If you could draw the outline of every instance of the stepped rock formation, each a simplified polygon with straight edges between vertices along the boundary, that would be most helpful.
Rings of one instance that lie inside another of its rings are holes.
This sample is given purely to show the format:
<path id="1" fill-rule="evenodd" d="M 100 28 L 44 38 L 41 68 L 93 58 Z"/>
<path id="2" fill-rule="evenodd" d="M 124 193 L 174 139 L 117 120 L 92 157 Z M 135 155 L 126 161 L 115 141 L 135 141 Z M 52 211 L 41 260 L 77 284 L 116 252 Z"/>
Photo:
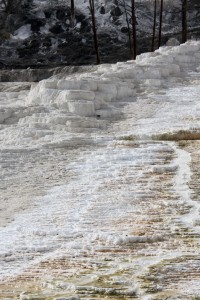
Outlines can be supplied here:
<path id="1" fill-rule="evenodd" d="M 163 47 L 154 52 L 140 55 L 136 60 L 122 63 L 101 65 L 88 72 L 68 75 L 62 72 L 38 83 L 33 83 L 29 92 L 29 83 L 1 83 L 0 104 L 0 153 L 1 169 L 0 218 L 1 222 L 0 235 L 0 299 L 153 299 L 198 299 L 200 295 L 200 211 L 199 188 L 200 104 L 199 100 L 200 82 L 200 42 L 194 41 L 174 47 Z"/>

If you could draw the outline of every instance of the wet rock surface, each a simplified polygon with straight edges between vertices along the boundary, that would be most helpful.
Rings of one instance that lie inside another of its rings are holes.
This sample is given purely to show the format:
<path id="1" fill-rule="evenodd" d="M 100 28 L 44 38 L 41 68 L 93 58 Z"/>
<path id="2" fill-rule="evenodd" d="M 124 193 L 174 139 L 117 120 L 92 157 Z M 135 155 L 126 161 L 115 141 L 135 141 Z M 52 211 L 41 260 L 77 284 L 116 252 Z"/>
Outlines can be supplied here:
<path id="1" fill-rule="evenodd" d="M 199 186 L 199 93 L 200 87 L 199 58 L 200 42 L 190 42 L 181 46 L 160 48 L 157 52 L 138 56 L 136 62 L 131 61 L 124 63 L 102 65 L 85 73 L 59 74 L 33 85 L 29 93 L 26 82 L 20 90 L 19 83 L 14 87 L 5 83 L 1 90 L 0 131 L 1 149 L 0 153 L 1 169 L 1 205 L 0 254 L 1 270 L 0 299 L 7 298 L 58 299 L 196 299 L 200 293 L 199 278 L 199 249 L 200 221 Z"/>

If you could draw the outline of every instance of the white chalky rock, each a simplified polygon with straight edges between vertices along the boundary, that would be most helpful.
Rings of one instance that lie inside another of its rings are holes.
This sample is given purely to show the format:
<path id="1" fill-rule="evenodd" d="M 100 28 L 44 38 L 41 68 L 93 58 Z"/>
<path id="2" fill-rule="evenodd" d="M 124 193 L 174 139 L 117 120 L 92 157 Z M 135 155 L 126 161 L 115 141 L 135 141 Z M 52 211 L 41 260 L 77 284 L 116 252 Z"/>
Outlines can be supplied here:
<path id="1" fill-rule="evenodd" d="M 192 44 L 189 40 L 188 42 L 180 45 L 177 49 L 177 52 L 179 48 L 179 51 L 183 53 L 187 53 L 191 52 L 194 53 L 199 51 L 200 50 L 200 46 L 198 42 L 192 42 Z"/>
<path id="2" fill-rule="evenodd" d="M 162 241 L 164 237 L 163 237 L 160 235 L 154 235 L 150 236 L 146 235 L 148 236 L 128 236 L 114 240 L 114 244 L 121 245 L 126 244 L 124 245 L 139 243 L 153 243 L 158 241 Z"/>
<path id="3" fill-rule="evenodd" d="M 157 87 L 162 86 L 163 83 L 162 80 L 156 79 L 147 79 L 143 81 L 143 84 L 149 86 L 153 87 Z"/>
<path id="4" fill-rule="evenodd" d="M 56 89 L 43 89 L 43 90 L 39 92 L 41 93 L 40 94 L 38 99 L 37 97 L 35 103 L 42 104 L 42 105 L 54 103 L 54 101 L 57 97 L 59 93 L 60 92 Z"/>
<path id="5" fill-rule="evenodd" d="M 138 284 L 138 295 L 145 299 L 153 297 L 140 288 L 141 276 L 150 276 L 149 271 L 153 265 L 165 289 L 165 279 L 162 275 L 166 273 L 170 276 L 166 290 L 173 294 L 175 289 L 177 298 L 192 298 L 194 286 L 198 288 L 199 263 L 194 261 L 198 248 L 200 209 L 191 189 L 199 174 L 190 170 L 198 159 L 198 146 L 196 142 L 183 149 L 180 142 L 151 140 L 153 135 L 184 130 L 199 129 L 199 75 L 192 70 L 200 71 L 197 49 L 188 43 L 180 48 L 163 47 L 156 53 L 144 54 L 135 62 L 104 65 L 98 69 L 100 73 L 64 75 L 62 80 L 57 77 L 33 85 L 29 96 L 20 103 L 18 93 L 0 93 L 0 145 L 2 150 L 0 160 L 1 176 L 1 196 L 5 197 L 5 210 L 16 202 L 23 207 L 23 195 L 30 200 L 22 213 L 16 213 L 13 222 L 1 228 L 0 271 L 2 280 L 23 274 L 30 276 L 37 274 L 38 278 L 46 274 L 44 294 L 56 287 L 63 289 L 68 298 L 76 291 L 88 299 L 96 290 L 98 295 L 114 296 L 116 290 L 118 296 L 135 298 L 135 290 L 131 291 L 134 283 Z M 115 289 L 96 287 L 96 279 L 105 276 Z M 66 261 L 69 266 L 68 271 L 76 285 L 72 288 L 60 279 L 66 272 Z M 178 294 L 184 284 L 182 269 L 187 281 L 195 280 L 192 287 L 187 285 L 188 294 Z M 56 263 L 56 283 L 53 278 L 55 273 L 45 274 L 52 261 Z M 115 122 L 107 129 L 107 125 L 123 112 L 123 120 Z M 10 298 L 10 291 L 5 284 L 5 297 Z M 191 50 L 192 59 L 188 59 L 187 49 Z M 175 286 L 172 279 L 178 276 L 176 283 L 181 284 Z M 169 89 L 159 90 L 164 83 Z M 136 92 L 136 104 L 131 102 Z M 180 86 L 170 84 L 179 80 Z M 55 288 L 49 297 L 55 297 Z M 63 147 L 73 147 L 69 152 Z M 33 202 L 31 198 L 41 193 Z M 105 130 L 98 133 L 97 127 Z M 10 117 L 15 121 L 9 125 Z M 2 213 L 3 223 L 6 218 Z M 79 145 L 85 146 L 75 149 Z M 51 288 L 49 280 L 53 283 Z M 162 297 L 163 293 L 157 295 Z"/>
<path id="6" fill-rule="evenodd" d="M 94 103 L 90 101 L 82 100 L 77 100 L 71 101 L 71 100 L 67 102 L 68 107 L 68 111 L 75 114 L 82 116 L 91 116 L 95 115 L 95 112 Z"/>
<path id="7" fill-rule="evenodd" d="M 94 106 L 95 110 L 100 109 L 101 105 L 102 105 L 103 101 L 101 103 L 100 99 L 95 99 L 94 102 Z"/>
<path id="8" fill-rule="evenodd" d="M 171 64 L 174 63 L 174 57 L 166 54 L 163 55 L 158 57 L 155 57 L 152 61 L 157 64 L 158 63 L 167 64 L 167 63 Z"/>
<path id="9" fill-rule="evenodd" d="M 112 66 L 114 69 L 117 65 L 117 67 L 120 66 L 125 66 L 123 65 L 127 62 L 123 63 L 125 62 L 117 62 L 117 63 L 112 65 Z M 133 62 L 135 61 L 130 61 Z"/>
<path id="10" fill-rule="evenodd" d="M 53 80 L 55 79 L 51 80 L 44 80 L 39 83 L 41 87 L 42 86 L 44 87 L 42 88 L 56 89 L 57 85 L 57 80 Z"/>
<path id="11" fill-rule="evenodd" d="M 194 52 L 193 57 L 195 57 L 198 62 L 200 59 L 200 53 L 198 52 L 196 53 L 195 54 Z"/>
<path id="12" fill-rule="evenodd" d="M 161 173 L 170 172 L 175 172 L 178 168 L 178 166 L 176 165 L 168 165 L 164 166 L 155 166 L 152 168 L 152 172 L 159 173 L 157 174 Z"/>
<path id="13" fill-rule="evenodd" d="M 95 97 L 95 93 L 91 91 L 77 90 L 64 90 L 60 92 L 58 96 L 55 100 L 55 102 L 59 108 L 64 109 L 71 112 L 75 110 L 73 109 L 72 108 L 72 104 L 70 104 L 70 109 L 68 103 L 70 102 L 75 102 L 76 99 L 79 102 L 77 103 L 81 103 L 81 100 L 85 102 L 84 103 L 87 101 L 93 101 Z M 77 106 L 77 104 L 75 104 L 76 108 Z M 77 112 L 77 107 L 76 109 Z"/>
<path id="14" fill-rule="evenodd" d="M 179 63 L 191 63 L 196 61 L 196 58 L 188 55 L 184 55 L 180 54 L 180 55 L 174 57 L 174 60 Z"/>
<path id="15" fill-rule="evenodd" d="M 180 42 L 175 38 L 171 38 L 167 41 L 166 46 L 179 46 L 180 44 Z"/>
<path id="16" fill-rule="evenodd" d="M 6 92 L 5 94 L 8 100 L 16 98 L 18 98 L 19 94 L 18 92 Z"/>
<path id="17" fill-rule="evenodd" d="M 135 91 L 131 88 L 129 87 L 131 86 L 126 83 L 119 83 L 117 86 L 117 98 L 120 99 L 126 97 L 130 97 L 135 95 Z"/>
<path id="18" fill-rule="evenodd" d="M 160 54 L 156 52 L 149 52 L 151 53 L 147 52 L 149 53 L 144 53 L 137 56 L 136 58 L 136 62 L 137 64 L 142 62 L 146 63 L 144 62 L 147 62 L 153 58 L 159 56 Z"/>
<path id="19" fill-rule="evenodd" d="M 96 92 L 95 97 L 94 103 L 96 107 L 100 108 L 102 105 L 106 105 L 106 103 L 111 102 L 112 98 L 112 95 L 108 94 L 110 93 Z"/>
<path id="20" fill-rule="evenodd" d="M 119 78 L 128 79 L 139 79 L 143 78 L 143 71 L 141 67 L 136 66 L 136 67 L 129 69 L 127 69 L 120 71 L 117 72 L 117 76 L 121 77 Z"/>
<path id="21" fill-rule="evenodd" d="M 12 115 L 12 110 L 10 109 L 0 109 L 0 124 L 1 124 Z"/>
<path id="22" fill-rule="evenodd" d="M 53 117 L 49 120 L 46 121 L 52 123 L 50 124 L 55 124 L 55 125 L 59 124 L 61 125 L 65 125 L 68 120 L 69 120 L 69 116 L 67 115 L 64 116 L 61 115 Z"/>
<path id="23" fill-rule="evenodd" d="M 25 103 L 33 107 L 42 106 L 47 111 L 43 116 L 37 112 L 38 117 L 34 117 L 33 113 L 26 117 L 26 111 L 23 116 L 21 113 L 17 113 L 17 118 L 24 118 L 24 124 L 29 123 L 38 128 L 44 128 L 45 124 L 54 124 L 59 131 L 65 126 L 66 118 L 56 118 L 55 114 L 65 114 L 69 119 L 72 115 L 77 118 L 97 116 L 108 118 L 119 115 L 119 111 L 114 106 L 121 107 L 117 102 L 123 102 L 135 100 L 135 96 L 138 91 L 134 86 L 138 85 L 145 89 L 146 87 L 154 89 L 165 85 L 165 79 L 168 78 L 167 83 L 176 83 L 180 74 L 183 66 L 197 62 L 199 57 L 198 53 L 192 51 L 200 49 L 199 43 L 187 43 L 178 47 L 161 47 L 153 53 L 146 53 L 139 55 L 135 61 L 120 62 L 116 64 L 105 64 L 98 66 L 98 70 L 90 73 L 83 73 L 67 76 L 56 76 L 33 85 Z M 6 94 L 9 101 L 13 99 L 17 99 L 21 100 L 24 96 L 14 92 Z M 192 55 L 188 55 L 188 50 L 191 51 Z M 6 119 L 1 116 L 2 122 Z M 49 114 L 47 119 L 45 114 Z M 73 120 L 73 124 L 77 121 Z M 77 128 L 81 127 L 77 124 Z"/>
<path id="24" fill-rule="evenodd" d="M 112 98 L 112 95 L 111 94 L 99 91 L 98 90 L 95 94 L 95 100 L 93 101 L 97 102 L 98 101 L 100 105 L 107 103 L 107 102 L 111 102 Z"/>
<path id="25" fill-rule="evenodd" d="M 107 109 L 102 109 L 96 110 L 96 115 L 97 115 L 102 118 L 109 119 L 120 115 L 120 112 L 118 110 L 114 110 L 111 108 L 105 108 Z"/>
<path id="26" fill-rule="evenodd" d="M 80 88 L 80 81 L 78 80 L 70 80 L 60 79 L 62 80 L 58 80 L 57 84 L 57 88 L 63 90 L 79 90 Z"/>
<path id="27" fill-rule="evenodd" d="M 157 49 L 156 49 L 154 53 L 158 53 L 162 55 L 164 54 L 164 55 L 168 54 L 169 51 L 175 47 L 162 46 L 160 47 Z"/>
<path id="28" fill-rule="evenodd" d="M 176 64 L 170 64 L 169 66 L 170 70 L 170 74 L 172 74 L 176 75 L 180 74 L 181 70 L 180 71 L 180 66 Z"/>
<path id="29" fill-rule="evenodd" d="M 90 81 L 87 79 L 84 80 L 83 78 L 80 82 L 80 89 L 83 90 L 92 91 L 96 91 L 98 87 L 97 81 L 91 80 Z"/>
<path id="30" fill-rule="evenodd" d="M 55 98 L 58 96 L 59 91 L 56 89 L 40 89 L 40 91 L 39 92 L 37 88 L 36 89 L 31 91 L 29 95 L 27 100 L 28 104 L 32 104 L 43 105 L 53 103 Z"/>
<path id="31" fill-rule="evenodd" d="M 101 75 L 101 79 L 104 80 L 113 81 L 117 80 L 115 81 L 120 81 L 120 77 L 117 77 L 117 73 L 115 72 L 107 72 L 109 73 L 104 73 L 106 74 Z"/>
<path id="32" fill-rule="evenodd" d="M 129 60 L 125 62 L 125 64 L 131 66 L 129 67 L 134 67 L 132 66 L 136 65 L 136 61 L 134 60 Z"/>
<path id="33" fill-rule="evenodd" d="M 148 66 L 141 66 L 142 69 L 144 73 L 143 78 L 158 79 L 161 77 L 161 73 L 159 69 L 150 67 Z"/>
<path id="34" fill-rule="evenodd" d="M 44 104 L 48 103 L 53 102 L 58 93 L 58 90 L 56 89 L 56 85 L 55 81 L 47 81 L 43 80 L 36 85 L 33 85 L 27 98 L 27 104 Z"/>
<path id="35" fill-rule="evenodd" d="M 102 64 L 98 66 L 97 72 L 98 74 L 102 74 L 106 72 L 108 72 L 108 69 L 109 71 L 112 67 L 112 64 Z"/>
<path id="36" fill-rule="evenodd" d="M 163 67 L 162 66 L 159 70 L 161 77 L 164 77 L 165 78 L 169 76 L 171 71 L 169 67 L 167 66 Z"/>
<path id="37" fill-rule="evenodd" d="M 91 101 L 94 100 L 95 97 L 95 93 L 91 91 L 79 90 L 67 90 L 62 92 L 65 96 L 66 101 L 67 99 L 72 100 L 79 99 Z"/>
<path id="38" fill-rule="evenodd" d="M 117 94 L 117 89 L 115 84 L 113 83 L 102 82 L 98 82 L 98 91 L 105 93 L 105 94 L 109 94 L 111 99 L 111 100 L 115 98 L 116 98 Z"/>

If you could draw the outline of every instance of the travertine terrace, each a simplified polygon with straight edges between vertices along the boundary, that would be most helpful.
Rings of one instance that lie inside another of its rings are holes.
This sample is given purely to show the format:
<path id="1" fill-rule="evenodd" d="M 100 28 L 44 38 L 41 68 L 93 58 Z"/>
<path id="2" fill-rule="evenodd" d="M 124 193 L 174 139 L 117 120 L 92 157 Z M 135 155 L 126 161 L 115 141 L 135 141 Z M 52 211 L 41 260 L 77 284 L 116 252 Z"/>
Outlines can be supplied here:
<path id="1" fill-rule="evenodd" d="M 112 65 L 100 65 L 94 72 L 69 75 L 64 74 L 55 76 L 32 85 L 30 92 L 28 83 L 1 84 L 0 103 L 0 200 L 0 299 L 74 299 L 142 299 L 146 300 L 171 299 L 200 299 L 200 190 L 199 186 L 200 110 L 200 42 L 191 41 L 177 47 L 163 47 L 153 53 L 141 54 L 136 60 Z"/>

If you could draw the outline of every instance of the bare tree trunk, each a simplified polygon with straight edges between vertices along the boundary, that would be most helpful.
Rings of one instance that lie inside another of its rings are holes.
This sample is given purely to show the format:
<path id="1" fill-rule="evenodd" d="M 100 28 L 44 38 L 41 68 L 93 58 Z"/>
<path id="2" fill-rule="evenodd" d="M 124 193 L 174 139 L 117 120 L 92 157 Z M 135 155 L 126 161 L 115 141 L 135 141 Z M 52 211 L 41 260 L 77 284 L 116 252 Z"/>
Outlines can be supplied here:
<path id="1" fill-rule="evenodd" d="M 153 30 L 152 45 L 151 51 L 153 52 L 155 48 L 155 41 L 156 27 L 156 22 L 157 8 L 157 0 L 154 0 L 154 15 Z"/>
<path id="2" fill-rule="evenodd" d="M 137 53 L 137 43 L 136 28 L 136 22 L 135 7 L 135 0 L 131 0 L 131 5 L 132 21 L 132 30 L 133 46 L 133 59 L 136 59 Z"/>
<path id="3" fill-rule="evenodd" d="M 134 59 L 134 54 L 132 41 L 131 32 L 130 26 L 129 22 L 128 13 L 125 0 L 123 0 L 123 5 L 125 12 L 126 21 L 128 30 L 129 44 L 131 59 Z"/>
<path id="4" fill-rule="evenodd" d="M 74 27 L 75 23 L 75 7 L 74 0 L 71 0 L 71 26 Z"/>
<path id="5" fill-rule="evenodd" d="M 5 8 L 5 12 L 12 12 L 13 11 L 14 1 L 10 0 L 4 0 L 2 1 Z"/>
<path id="6" fill-rule="evenodd" d="M 162 33 L 162 29 L 163 15 L 163 0 L 161 0 L 160 9 L 160 15 L 159 30 L 159 34 L 158 45 L 158 49 L 161 45 Z"/>
<path id="7" fill-rule="evenodd" d="M 21 7 L 23 3 L 23 1 L 21 0 L 2 0 L 2 2 L 4 6 L 5 12 L 8 13 L 16 13 Z"/>
<path id="8" fill-rule="evenodd" d="M 185 43 L 187 40 L 187 0 L 182 0 L 182 43 Z"/>
<path id="9" fill-rule="evenodd" d="M 89 9 L 91 14 L 92 20 L 93 35 L 94 45 L 96 56 L 96 64 L 100 64 L 100 60 L 99 51 L 97 35 L 96 26 L 95 9 L 94 4 L 94 0 L 89 0 Z"/>

